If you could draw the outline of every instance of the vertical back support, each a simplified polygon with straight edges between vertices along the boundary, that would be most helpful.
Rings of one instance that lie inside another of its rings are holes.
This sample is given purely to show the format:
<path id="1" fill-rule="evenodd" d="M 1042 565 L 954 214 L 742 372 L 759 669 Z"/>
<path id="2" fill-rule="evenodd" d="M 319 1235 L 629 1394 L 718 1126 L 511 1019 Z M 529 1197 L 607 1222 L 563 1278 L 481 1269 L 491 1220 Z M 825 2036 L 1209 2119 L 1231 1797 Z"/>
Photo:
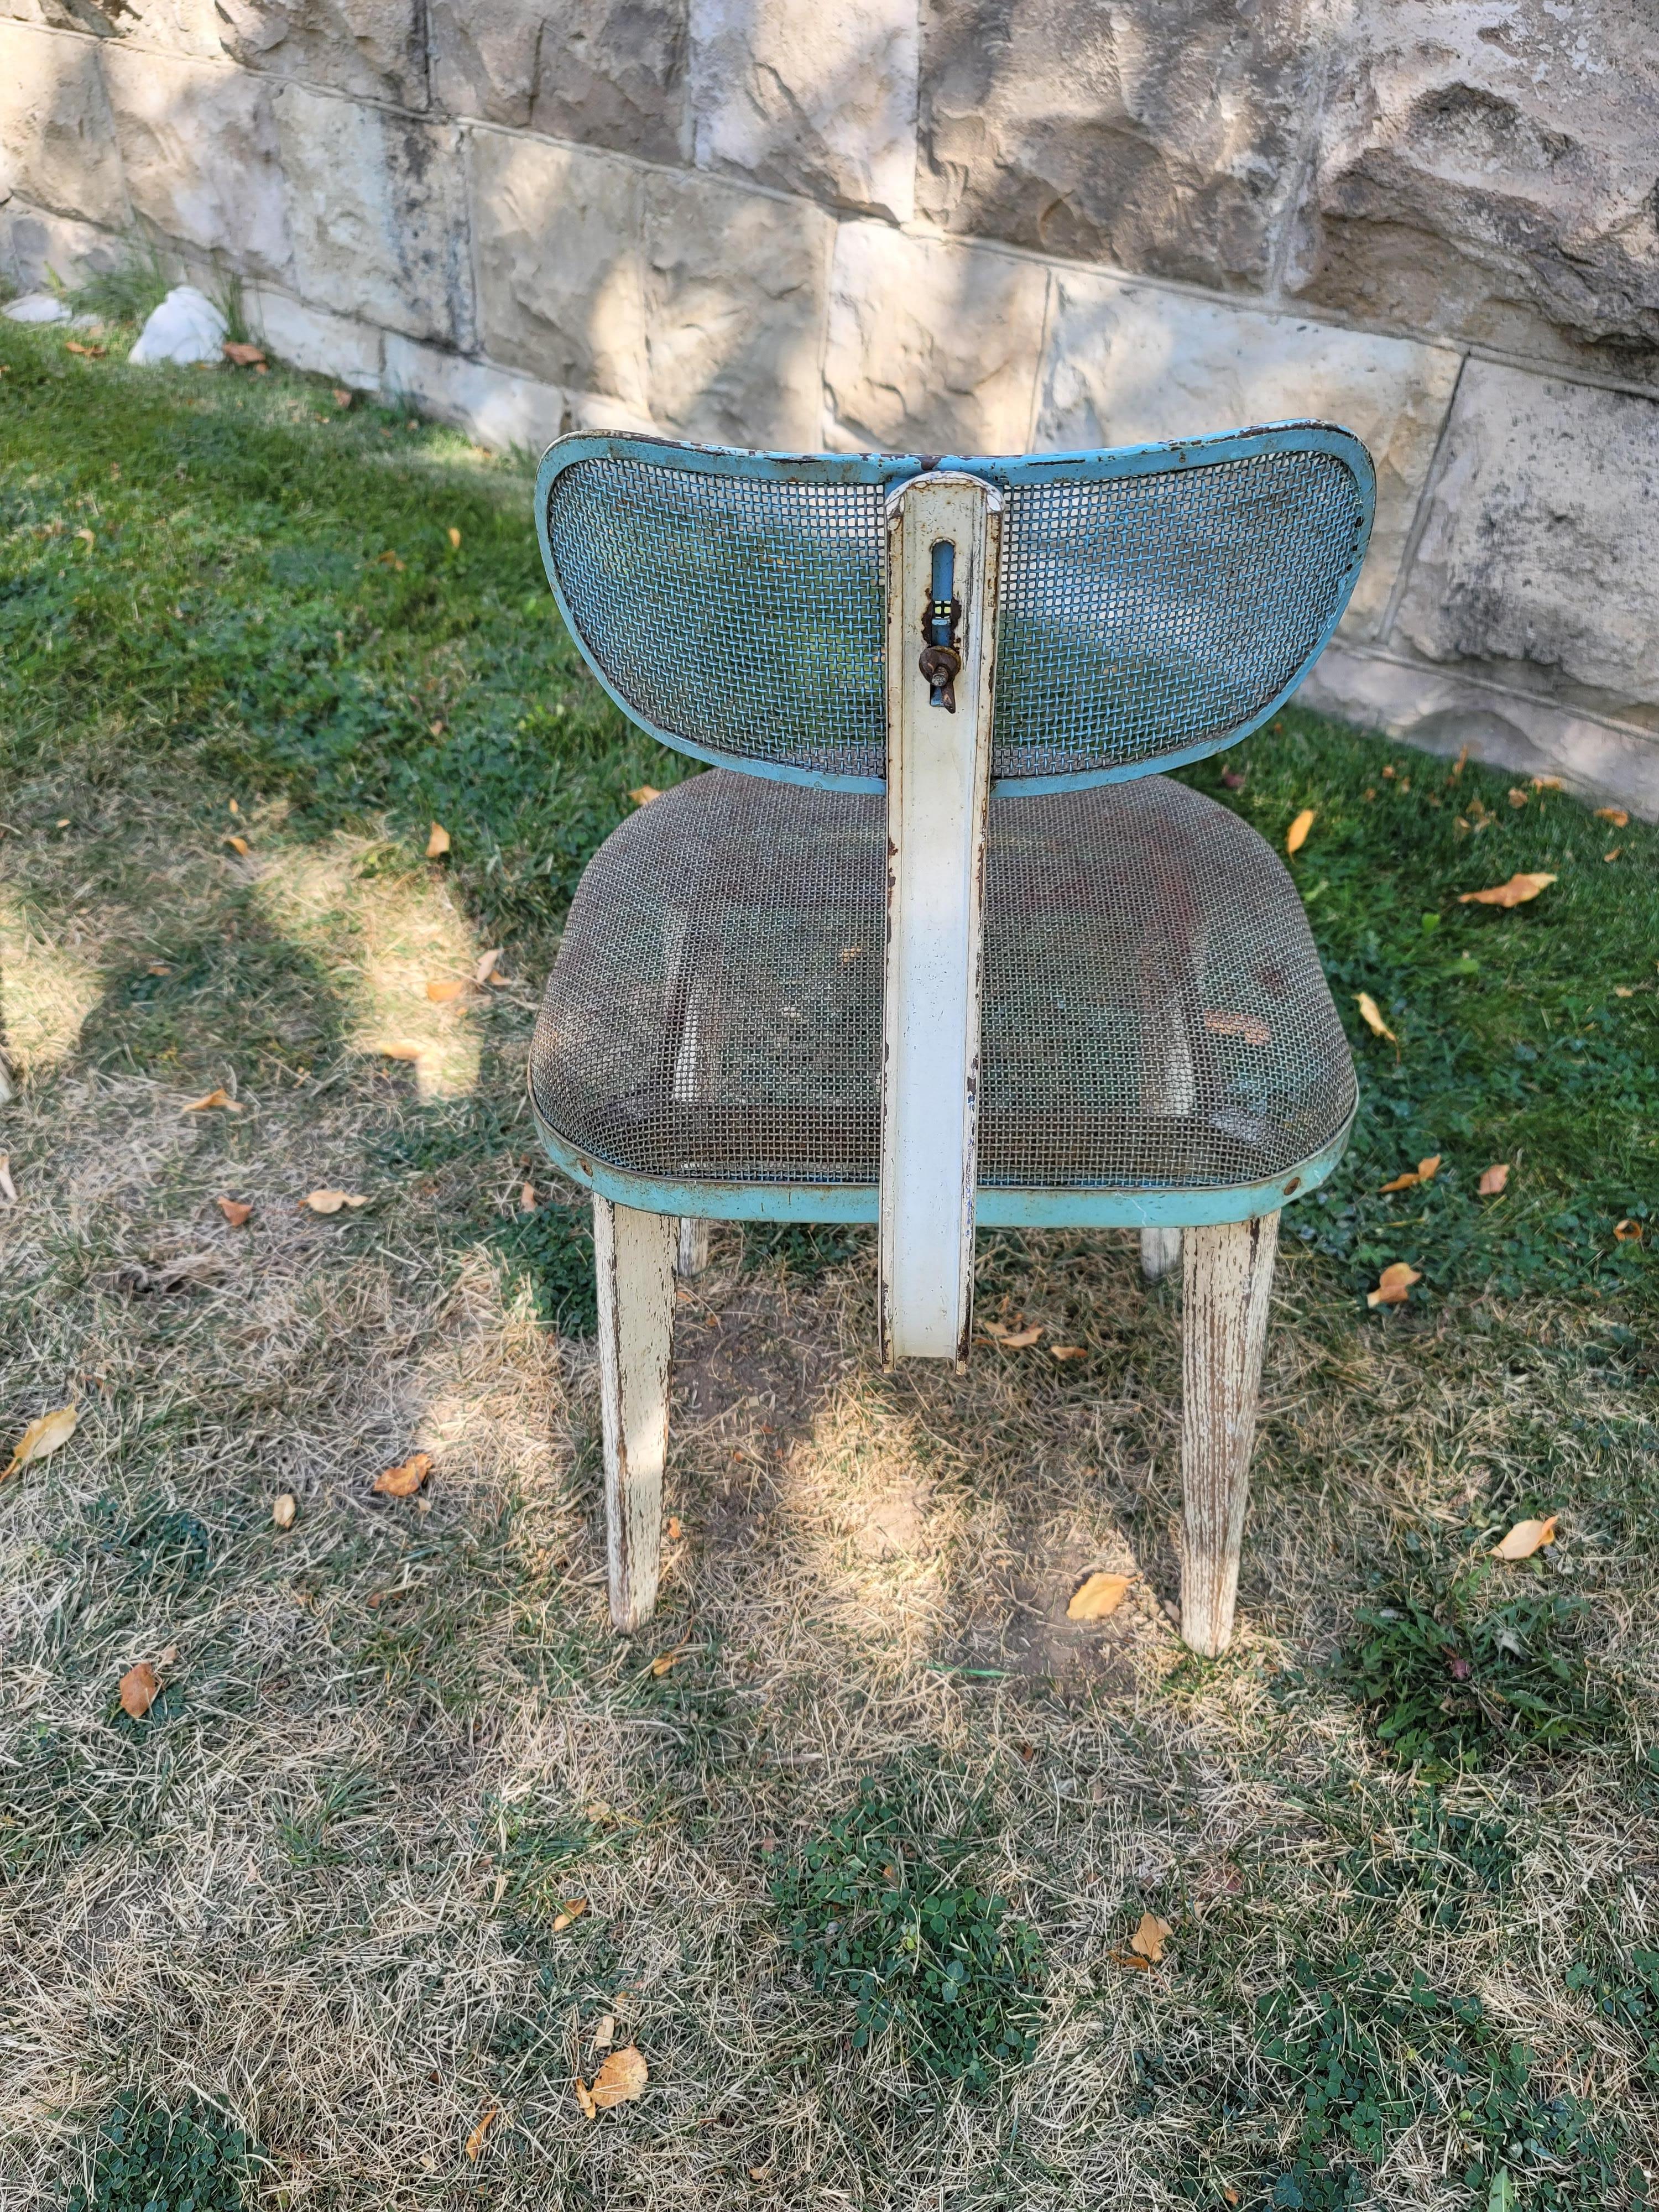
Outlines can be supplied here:
<path id="1" fill-rule="evenodd" d="M 989 789 L 1001 495 L 993 486 L 969 476 L 939 471 L 912 479 L 889 501 L 887 638 L 888 869 L 879 1197 L 879 1328 L 884 1363 L 911 1356 L 966 1360 L 971 1327 L 984 861 Z"/>

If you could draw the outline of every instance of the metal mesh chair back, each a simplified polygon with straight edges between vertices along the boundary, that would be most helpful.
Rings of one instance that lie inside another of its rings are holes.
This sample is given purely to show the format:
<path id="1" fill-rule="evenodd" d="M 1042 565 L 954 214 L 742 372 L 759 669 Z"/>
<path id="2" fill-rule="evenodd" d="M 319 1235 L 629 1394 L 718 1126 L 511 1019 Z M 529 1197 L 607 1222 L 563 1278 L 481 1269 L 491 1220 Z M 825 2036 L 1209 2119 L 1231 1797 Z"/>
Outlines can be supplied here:
<path id="1" fill-rule="evenodd" d="M 1121 780 L 1220 749 L 1261 723 L 1293 689 L 1333 632 L 1358 574 L 1369 531 L 1374 484 L 1365 450 L 1345 431 L 1289 424 L 1172 447 L 1015 459 L 861 456 L 770 457 L 625 437 L 564 439 L 548 452 L 538 487 L 538 520 L 546 569 L 562 609 L 589 663 L 627 714 L 667 744 L 708 760 L 799 781 L 877 789 L 885 775 L 885 502 L 889 491 L 927 468 L 960 469 L 996 483 L 1006 494 L 992 771 L 1000 788 Z"/>

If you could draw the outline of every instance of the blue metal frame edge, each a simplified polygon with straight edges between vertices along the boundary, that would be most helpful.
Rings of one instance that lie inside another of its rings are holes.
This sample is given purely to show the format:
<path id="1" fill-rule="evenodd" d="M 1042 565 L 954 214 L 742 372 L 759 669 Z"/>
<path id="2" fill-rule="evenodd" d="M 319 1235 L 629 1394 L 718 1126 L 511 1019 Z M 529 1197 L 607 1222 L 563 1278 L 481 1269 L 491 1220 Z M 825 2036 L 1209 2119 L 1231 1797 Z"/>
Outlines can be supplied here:
<path id="1" fill-rule="evenodd" d="M 1017 1189 L 981 1185 L 975 1204 L 977 1226 L 988 1228 L 1057 1228 L 1213 1225 L 1259 1218 L 1310 1193 L 1327 1179 L 1346 1151 L 1354 1117 L 1352 1112 L 1337 1135 L 1308 1159 L 1281 1175 L 1256 1184 L 1201 1189 Z M 747 1184 L 708 1182 L 679 1182 L 629 1174 L 567 1142 L 536 1113 L 538 1132 L 551 1161 L 570 1180 L 617 1203 L 646 1212 L 709 1219 L 872 1224 L 878 1219 L 878 1192 L 875 1185 Z"/>
<path id="2" fill-rule="evenodd" d="M 1323 653 L 1345 611 L 1368 550 L 1375 508 L 1375 472 L 1368 451 L 1358 437 L 1339 427 L 1308 418 L 1189 439 L 1057 455 L 985 457 L 760 453 L 660 439 L 643 434 L 568 434 L 548 447 L 538 469 L 534 523 L 545 574 L 562 617 L 592 674 L 628 720 L 666 748 L 715 766 L 816 788 L 875 793 L 885 790 L 885 778 L 809 769 L 716 750 L 671 734 L 641 717 L 617 692 L 589 648 L 562 594 L 546 532 L 547 494 L 556 477 L 580 460 L 621 454 L 705 473 L 785 482 L 808 467 L 830 481 L 896 484 L 933 470 L 960 471 L 1003 486 L 1063 481 L 1091 482 L 1154 472 L 1167 466 L 1199 467 L 1264 451 L 1324 451 L 1341 458 L 1354 474 L 1364 517 L 1360 541 L 1335 611 L 1295 677 L 1265 708 L 1242 725 L 1173 754 L 1111 768 L 1063 775 L 994 778 L 992 795 L 1004 798 L 1073 791 L 1164 773 L 1228 749 L 1259 728 L 1291 698 Z"/>

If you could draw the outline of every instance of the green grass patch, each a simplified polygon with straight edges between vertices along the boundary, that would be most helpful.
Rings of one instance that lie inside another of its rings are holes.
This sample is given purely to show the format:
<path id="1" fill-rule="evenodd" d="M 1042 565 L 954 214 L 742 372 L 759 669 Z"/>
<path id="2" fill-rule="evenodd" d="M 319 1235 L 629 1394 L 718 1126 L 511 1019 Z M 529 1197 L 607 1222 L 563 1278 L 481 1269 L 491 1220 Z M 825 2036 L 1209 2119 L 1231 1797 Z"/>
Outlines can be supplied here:
<path id="1" fill-rule="evenodd" d="M 1355 1634 L 1333 1665 L 1335 1681 L 1362 1706 L 1379 1746 L 1402 1764 L 1443 1771 L 1466 1769 L 1604 1739 L 1616 1728 L 1615 1713 L 1587 1667 L 1580 1645 L 1588 1601 L 1547 1589 L 1531 1577 L 1520 1593 L 1498 1599 L 1494 1576 L 1480 1563 L 1442 1582 L 1394 1585 L 1355 1615 Z"/>
<path id="2" fill-rule="evenodd" d="M 860 2050 L 890 2029 L 908 2057 L 943 2077 L 987 2091 L 997 2069 L 1028 2059 L 1033 2048 L 1043 1953 L 1035 1929 L 1010 1915 L 1006 1900 L 961 1877 L 972 1840 L 952 1841 L 921 1823 L 904 1798 L 866 1778 L 854 1806 L 793 1858 L 779 1863 L 771 1883 L 773 1899 L 787 1919 L 788 1944 L 818 1990 L 850 2001 L 855 2022 L 851 2040 Z"/>
<path id="3" fill-rule="evenodd" d="M 63 2212 L 242 2212 L 250 2197 L 258 2153 L 251 2139 L 214 2108 L 191 2098 L 176 2110 L 139 2091 L 123 2091 L 99 2127 L 91 2147 L 90 2179 L 70 2184 L 62 2197 Z"/>

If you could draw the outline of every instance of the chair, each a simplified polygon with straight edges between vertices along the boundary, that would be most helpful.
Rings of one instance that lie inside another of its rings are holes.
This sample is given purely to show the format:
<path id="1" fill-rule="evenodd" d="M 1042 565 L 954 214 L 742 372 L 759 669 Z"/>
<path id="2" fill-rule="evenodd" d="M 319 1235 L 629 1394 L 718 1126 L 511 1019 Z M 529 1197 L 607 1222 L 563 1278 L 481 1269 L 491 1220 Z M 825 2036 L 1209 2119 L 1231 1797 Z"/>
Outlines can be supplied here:
<path id="1" fill-rule="evenodd" d="M 593 672 L 628 717 L 664 743 L 713 765 L 638 808 L 599 848 L 579 885 L 532 1044 L 530 1085 L 541 1135 L 556 1167 L 592 1192 L 612 1620 L 631 1632 L 655 1605 L 677 1253 L 695 1266 L 708 1218 L 877 1223 L 882 1357 L 969 1358 L 975 1225 L 1139 1227 L 1149 1274 L 1184 1254 L 1182 1634 L 1209 1656 L 1230 1641 L 1279 1208 L 1318 1186 L 1341 1156 L 1357 1101 L 1352 1065 L 1297 894 L 1278 856 L 1230 811 L 1156 772 L 1227 747 L 1273 714 L 1328 641 L 1360 571 L 1373 504 L 1366 451 L 1342 429 L 1300 422 L 1164 446 L 1024 459 L 761 454 L 625 436 L 567 436 L 545 454 L 535 495 L 542 554 L 556 601 Z"/>

